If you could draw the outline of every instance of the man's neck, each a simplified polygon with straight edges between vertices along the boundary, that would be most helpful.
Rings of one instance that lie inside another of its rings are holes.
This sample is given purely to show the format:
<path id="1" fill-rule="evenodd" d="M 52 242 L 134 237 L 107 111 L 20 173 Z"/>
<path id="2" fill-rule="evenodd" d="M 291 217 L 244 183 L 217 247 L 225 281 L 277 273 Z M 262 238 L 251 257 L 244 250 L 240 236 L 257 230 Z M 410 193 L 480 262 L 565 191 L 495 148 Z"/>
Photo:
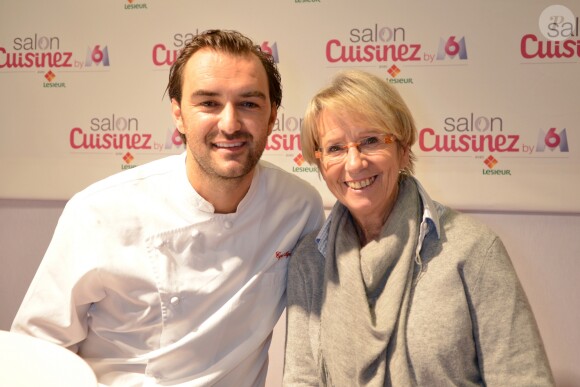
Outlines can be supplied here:
<path id="1" fill-rule="evenodd" d="M 200 193 L 201 196 L 213 205 L 215 213 L 223 213 L 223 214 L 236 212 L 239 204 L 243 199 L 247 193 L 251 185 L 253 173 L 240 179 L 230 179 L 226 181 L 222 180 L 219 184 L 212 184 L 209 186 L 210 190 L 204 194 Z"/>
<path id="2" fill-rule="evenodd" d="M 188 172 L 188 180 L 197 193 L 211 204 L 214 208 L 215 213 L 232 213 L 236 212 L 239 204 L 248 192 L 252 182 L 255 170 L 250 173 L 242 177 L 238 178 L 226 179 L 215 176 L 201 175 Z"/>

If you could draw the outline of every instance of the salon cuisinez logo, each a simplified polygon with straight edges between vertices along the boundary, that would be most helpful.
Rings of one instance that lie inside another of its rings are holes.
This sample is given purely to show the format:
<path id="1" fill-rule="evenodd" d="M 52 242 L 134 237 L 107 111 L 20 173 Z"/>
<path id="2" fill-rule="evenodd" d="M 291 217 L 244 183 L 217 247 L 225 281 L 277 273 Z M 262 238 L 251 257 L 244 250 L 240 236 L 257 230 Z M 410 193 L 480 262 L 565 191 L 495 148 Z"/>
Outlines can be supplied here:
<path id="1" fill-rule="evenodd" d="M 300 131 L 303 119 L 302 118 L 279 112 L 275 121 L 271 135 L 268 137 L 268 141 L 265 150 L 266 152 L 287 153 L 301 152 Z"/>
<path id="2" fill-rule="evenodd" d="M 194 32 L 177 33 L 173 34 L 170 43 L 155 43 L 152 49 L 152 61 L 154 66 L 159 67 L 170 67 L 176 60 L 181 50 L 196 37 L 201 31 L 197 28 Z M 260 47 L 262 50 L 272 55 L 276 63 L 279 63 L 278 47 L 276 42 L 263 41 Z"/>
<path id="3" fill-rule="evenodd" d="M 437 130 L 429 127 L 420 130 L 418 145 L 421 151 L 427 153 L 447 154 L 452 153 L 462 154 L 469 153 L 477 154 L 483 152 L 519 153 L 523 151 L 527 152 L 534 147 L 522 143 L 519 134 L 507 132 L 504 128 L 503 118 L 498 116 L 486 116 L 469 113 L 463 116 L 450 116 L 443 119 L 442 129 Z"/>
<path id="4" fill-rule="evenodd" d="M 437 49 L 433 51 L 425 50 L 422 43 L 408 40 L 407 31 L 403 26 L 382 26 L 375 24 L 373 25 L 351 28 L 344 38 L 335 37 L 328 40 L 325 47 L 325 55 L 328 63 L 339 65 L 364 64 L 375 63 L 384 65 L 388 62 L 397 62 L 411 64 L 435 63 L 443 60 L 465 61 L 468 57 L 465 37 L 453 35 L 439 38 Z"/>
<path id="5" fill-rule="evenodd" d="M 477 160 L 481 160 L 487 168 L 482 169 L 482 174 L 488 176 L 512 176 L 514 171 L 505 168 L 504 160 L 517 158 L 536 159 L 554 159 L 556 153 L 558 159 L 567 159 L 570 152 L 566 128 L 552 127 L 537 129 L 537 132 L 523 129 L 518 131 L 505 129 L 504 117 L 496 116 L 480 115 L 473 113 L 462 115 L 444 117 L 442 125 L 436 127 L 427 127 L 419 130 L 418 147 L 425 156 L 440 157 L 461 157 L 472 156 Z"/>
<path id="6" fill-rule="evenodd" d="M 6 45 L 0 46 L 0 71 L 26 71 L 43 69 L 62 72 L 69 71 L 104 69 L 110 67 L 110 59 L 107 45 L 98 44 L 87 46 L 86 51 L 81 53 L 68 50 L 62 47 L 61 38 L 57 36 L 46 36 L 35 33 L 33 35 L 25 36 L 19 36 L 12 38 L 10 44 Z"/>
<path id="7" fill-rule="evenodd" d="M 73 151 L 83 153 L 81 152 L 93 153 L 97 151 L 107 152 L 116 151 L 120 152 L 130 150 L 135 156 L 135 152 L 164 152 L 164 141 L 156 141 L 152 133 L 147 131 L 142 128 L 139 119 L 135 117 L 127 117 L 112 113 L 111 115 L 102 117 L 100 116 L 90 118 L 84 127 L 75 127 L 70 129 L 68 137 L 69 146 Z"/>
<path id="8" fill-rule="evenodd" d="M 375 24 L 374 25 L 351 28 L 348 32 L 346 38 L 332 38 L 327 41 L 325 49 L 326 60 L 332 64 L 370 63 L 395 62 L 400 61 L 419 62 L 423 60 L 421 52 L 422 44 L 414 42 L 407 42 L 407 32 L 404 27 L 382 26 Z"/>
<path id="9" fill-rule="evenodd" d="M 564 6 L 560 5 L 552 5 L 543 10 L 538 19 L 540 34 L 530 32 L 522 36 L 520 42 L 520 53 L 523 58 L 529 61 L 535 62 L 550 61 L 550 63 L 558 62 L 565 63 L 577 62 L 580 57 L 580 41 L 579 37 L 580 29 L 580 22 L 579 17 L 574 15 L 571 10 Z"/>

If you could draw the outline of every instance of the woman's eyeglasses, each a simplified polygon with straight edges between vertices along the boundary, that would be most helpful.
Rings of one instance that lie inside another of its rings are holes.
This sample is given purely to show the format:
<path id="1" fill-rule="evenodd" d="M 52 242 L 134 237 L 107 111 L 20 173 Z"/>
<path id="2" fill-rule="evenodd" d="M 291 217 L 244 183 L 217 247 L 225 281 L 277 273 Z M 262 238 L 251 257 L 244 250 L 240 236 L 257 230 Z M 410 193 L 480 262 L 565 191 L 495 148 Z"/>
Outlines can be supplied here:
<path id="1" fill-rule="evenodd" d="M 328 166 L 340 163 L 345 160 L 350 147 L 356 147 L 361 154 L 368 155 L 372 155 L 384 151 L 388 146 L 390 144 L 396 141 L 396 137 L 390 133 L 385 135 L 377 135 L 366 137 L 357 141 L 344 144 L 333 144 L 320 148 L 315 151 L 315 157 L 320 160 Z"/>

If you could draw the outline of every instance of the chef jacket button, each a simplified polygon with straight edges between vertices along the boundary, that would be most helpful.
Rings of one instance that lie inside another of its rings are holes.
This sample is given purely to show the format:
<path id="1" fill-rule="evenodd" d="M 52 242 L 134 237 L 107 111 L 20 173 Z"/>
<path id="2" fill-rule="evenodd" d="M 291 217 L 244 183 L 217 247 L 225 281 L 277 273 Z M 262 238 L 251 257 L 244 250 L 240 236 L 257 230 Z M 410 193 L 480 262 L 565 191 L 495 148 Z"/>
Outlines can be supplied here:
<path id="1" fill-rule="evenodd" d="M 170 299 L 170 303 L 174 305 L 175 305 L 179 303 L 179 297 L 175 296 L 174 296 Z"/>
<path id="2" fill-rule="evenodd" d="M 163 246 L 164 242 L 165 241 L 161 238 L 156 238 L 154 241 L 154 246 L 157 248 L 159 248 Z"/>
<path id="3" fill-rule="evenodd" d="M 193 229 L 190 234 L 192 238 L 196 238 L 198 237 L 200 233 L 198 229 Z"/>
<path id="4" fill-rule="evenodd" d="M 231 229 L 233 225 L 234 224 L 230 221 L 225 221 L 224 226 L 227 229 Z"/>

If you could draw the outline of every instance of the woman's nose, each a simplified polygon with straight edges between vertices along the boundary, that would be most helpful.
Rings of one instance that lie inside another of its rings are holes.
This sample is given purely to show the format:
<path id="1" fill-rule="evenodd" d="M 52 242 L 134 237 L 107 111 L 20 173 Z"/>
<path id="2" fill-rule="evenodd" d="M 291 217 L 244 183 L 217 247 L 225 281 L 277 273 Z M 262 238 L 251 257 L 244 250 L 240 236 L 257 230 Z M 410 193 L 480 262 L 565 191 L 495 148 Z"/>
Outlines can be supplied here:
<path id="1" fill-rule="evenodd" d="M 363 158 L 358 146 L 354 145 L 355 146 L 349 146 L 347 150 L 345 169 L 348 171 L 352 171 L 366 167 L 366 162 Z"/>

